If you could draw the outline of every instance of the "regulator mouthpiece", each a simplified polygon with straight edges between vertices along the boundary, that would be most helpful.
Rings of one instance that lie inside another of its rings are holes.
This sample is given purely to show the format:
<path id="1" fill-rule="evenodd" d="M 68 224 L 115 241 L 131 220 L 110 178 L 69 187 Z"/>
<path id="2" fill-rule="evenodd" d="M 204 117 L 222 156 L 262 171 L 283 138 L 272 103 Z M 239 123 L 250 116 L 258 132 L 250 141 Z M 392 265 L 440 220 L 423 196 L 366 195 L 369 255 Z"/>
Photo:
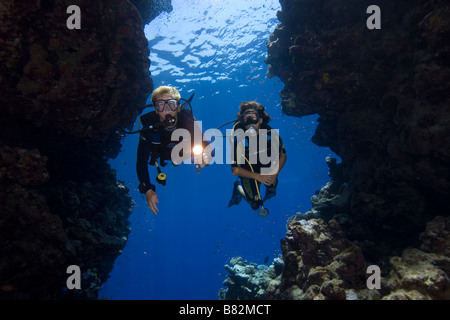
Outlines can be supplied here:
<path id="1" fill-rule="evenodd" d="M 164 122 L 164 125 L 167 127 L 171 127 L 175 125 L 176 123 L 176 118 L 171 115 L 166 115 Z"/>
<path id="2" fill-rule="evenodd" d="M 255 135 L 257 134 L 256 129 L 256 128 L 252 126 L 250 127 L 246 130 L 246 134 L 250 135 L 251 136 Z"/>

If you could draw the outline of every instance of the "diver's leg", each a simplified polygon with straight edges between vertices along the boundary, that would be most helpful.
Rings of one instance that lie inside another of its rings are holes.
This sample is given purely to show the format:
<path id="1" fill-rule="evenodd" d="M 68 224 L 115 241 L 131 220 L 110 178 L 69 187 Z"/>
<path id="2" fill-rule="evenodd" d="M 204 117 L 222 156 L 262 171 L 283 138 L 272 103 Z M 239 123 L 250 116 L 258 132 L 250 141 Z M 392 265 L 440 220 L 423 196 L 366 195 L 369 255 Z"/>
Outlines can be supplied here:
<path id="1" fill-rule="evenodd" d="M 241 190 L 242 190 L 242 186 L 241 186 L 239 181 L 237 179 L 234 183 L 233 191 L 232 196 L 229 202 L 228 207 L 230 207 L 233 205 L 238 205 L 242 199 L 243 196 Z"/>
<path id="2" fill-rule="evenodd" d="M 258 193 L 254 179 L 242 178 L 241 177 L 242 185 L 243 189 L 245 193 L 245 198 L 249 203 L 251 206 L 253 210 L 257 210 L 260 206 L 261 204 L 260 197 Z M 255 182 L 258 183 L 258 189 L 260 186 L 260 182 Z"/>
<path id="3" fill-rule="evenodd" d="M 268 186 L 266 186 L 266 190 L 264 198 L 263 202 L 271 198 L 276 195 L 276 191 L 278 183 L 278 178 L 277 178 L 274 183 Z"/>
<path id="4" fill-rule="evenodd" d="M 244 190 L 242 186 L 242 185 L 239 184 L 237 187 L 238 190 L 240 194 L 241 194 L 244 199 L 246 199 L 245 191 Z"/>

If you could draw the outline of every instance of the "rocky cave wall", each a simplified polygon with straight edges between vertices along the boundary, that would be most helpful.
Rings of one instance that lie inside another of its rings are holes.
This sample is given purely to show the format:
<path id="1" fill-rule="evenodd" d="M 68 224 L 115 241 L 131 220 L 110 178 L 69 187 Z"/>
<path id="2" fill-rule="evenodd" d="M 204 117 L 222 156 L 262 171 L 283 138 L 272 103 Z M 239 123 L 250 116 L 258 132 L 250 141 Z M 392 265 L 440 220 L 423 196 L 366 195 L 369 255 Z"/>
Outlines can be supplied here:
<path id="1" fill-rule="evenodd" d="M 127 220 L 133 205 L 126 186 L 118 180 L 106 161 L 120 152 L 121 130 L 133 124 L 153 87 L 149 69 L 149 47 L 143 31 L 144 25 L 163 10 L 171 10 L 170 1 L 103 1 L 16 1 L 8 0 L 0 2 L 0 299 L 53 299 L 66 298 L 95 299 L 102 283 L 106 280 L 116 258 L 125 244 L 129 230 Z M 82 275 L 82 290 L 66 290 L 67 270 L 68 265 L 79 265 Z M 81 8 L 81 29 L 70 30 L 65 26 L 70 14 L 65 12 L 69 6 L 76 4 Z M 133 3 L 141 10 L 142 17 Z"/>
<path id="2" fill-rule="evenodd" d="M 281 240 L 283 270 L 280 275 L 254 270 L 266 270 L 267 266 L 255 266 L 235 257 L 226 268 L 230 273 L 223 284 L 228 288 L 220 292 L 219 299 L 450 299 L 450 220 L 447 199 L 450 192 L 450 89 L 450 45 L 447 40 L 450 35 L 450 6 L 444 1 L 279 0 L 283 9 L 277 13 L 280 23 L 271 35 L 268 45 L 268 77 L 278 76 L 286 85 L 281 92 L 283 113 L 293 116 L 319 115 L 318 126 L 312 139 L 317 145 L 331 148 L 343 161 L 327 158 L 331 181 L 312 197 L 312 210 L 294 215 L 288 220 L 286 238 Z M 370 276 L 366 273 L 368 265 L 378 265 L 381 270 L 381 289 L 368 290 L 366 280 Z M 381 8 L 381 29 L 367 29 L 366 22 L 370 15 L 366 11 L 371 4 Z M 278 257 L 268 269 L 273 270 L 280 264 Z"/>
<path id="3" fill-rule="evenodd" d="M 327 220 L 334 218 L 339 221 L 350 239 L 365 242 L 364 249 L 372 260 L 384 254 L 398 253 L 406 246 L 418 241 L 419 234 L 425 230 L 425 224 L 437 215 L 449 215 L 445 199 L 450 192 L 450 110 L 448 85 L 450 80 L 450 46 L 446 40 L 450 34 L 450 8 L 445 1 L 362 1 L 358 0 L 336 1 L 301 1 L 281 0 L 282 10 L 277 14 L 281 23 L 272 34 L 268 46 L 269 76 L 278 76 L 286 84 L 281 93 L 283 113 L 295 116 L 319 114 L 318 126 L 312 140 L 316 145 L 330 147 L 343 161 L 336 165 L 334 187 L 335 205 L 323 203 L 315 209 Z M 373 3 L 381 8 L 381 29 L 370 30 L 365 24 L 370 15 L 365 11 Z"/>

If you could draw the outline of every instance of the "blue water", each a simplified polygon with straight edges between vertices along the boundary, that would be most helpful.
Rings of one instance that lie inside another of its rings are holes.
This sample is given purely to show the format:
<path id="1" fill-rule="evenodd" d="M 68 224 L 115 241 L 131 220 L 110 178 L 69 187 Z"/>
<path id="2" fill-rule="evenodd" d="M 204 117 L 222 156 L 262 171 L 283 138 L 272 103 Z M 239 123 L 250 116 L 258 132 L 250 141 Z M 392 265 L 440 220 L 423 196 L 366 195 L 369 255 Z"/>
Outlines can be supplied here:
<path id="1" fill-rule="evenodd" d="M 177 87 L 184 98 L 195 92 L 192 106 L 196 119 L 202 121 L 203 130 L 213 128 L 234 119 L 240 103 L 247 100 L 258 100 L 272 117 L 271 126 L 279 130 L 287 151 L 287 162 L 280 174 L 277 196 L 265 202 L 271 214 L 261 219 L 244 200 L 237 206 L 227 208 L 235 179 L 228 164 L 217 164 L 204 168 L 198 175 L 193 165 L 167 166 L 161 169 L 168 175 L 166 186 L 157 185 L 159 214 L 155 217 L 147 208 L 144 197 L 137 191 L 138 182 L 135 170 L 138 135 L 131 135 L 124 138 L 121 154 L 110 163 L 117 171 L 117 178 L 127 183 L 135 203 L 133 212 L 129 219 L 131 230 L 126 247 L 118 258 L 108 280 L 98 295 L 110 299 L 216 299 L 226 277 L 224 266 L 233 256 L 241 256 L 251 262 L 263 264 L 266 257 L 271 261 L 280 254 L 280 239 L 284 238 L 287 218 L 297 212 L 307 212 L 311 207 L 311 196 L 329 181 L 325 157 L 335 155 L 328 149 L 318 147 L 310 141 L 316 127 L 317 116 L 299 118 L 282 115 L 279 92 L 284 87 L 278 78 L 270 79 L 266 77 L 267 65 L 263 62 L 267 54 L 266 42 L 278 23 L 276 13 L 280 6 L 277 0 L 228 0 L 212 1 L 172 0 L 174 11 L 161 14 L 144 29 L 151 49 L 151 73 L 155 86 L 170 85 Z M 153 182 L 157 169 L 150 167 L 150 176 Z M 232 125 L 222 128 L 223 134 Z"/>

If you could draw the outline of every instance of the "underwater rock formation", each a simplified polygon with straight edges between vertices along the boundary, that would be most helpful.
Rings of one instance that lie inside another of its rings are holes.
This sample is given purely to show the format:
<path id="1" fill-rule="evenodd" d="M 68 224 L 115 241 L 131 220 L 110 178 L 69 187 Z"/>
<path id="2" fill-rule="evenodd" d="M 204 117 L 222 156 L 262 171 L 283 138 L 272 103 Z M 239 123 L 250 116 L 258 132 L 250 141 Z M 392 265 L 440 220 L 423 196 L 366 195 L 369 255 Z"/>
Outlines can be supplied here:
<path id="1" fill-rule="evenodd" d="M 370 264 L 364 257 L 360 247 L 346 238 L 339 223 L 333 220 L 326 222 L 322 219 L 306 218 L 315 215 L 313 209 L 300 220 L 291 220 L 285 238 L 281 241 L 282 259 L 278 258 L 269 267 L 245 261 L 240 258 L 233 258 L 225 268 L 229 273 L 223 284 L 229 288 L 219 291 L 219 299 L 229 300 L 246 299 L 250 300 L 261 299 L 294 300 L 434 300 L 450 299 L 450 217 L 437 217 L 427 225 L 426 231 L 420 235 L 420 248 L 407 247 L 400 256 L 391 257 L 389 263 L 381 266 L 380 288 L 367 288 L 367 269 Z"/>
<path id="2" fill-rule="evenodd" d="M 427 222 L 440 215 L 449 215 L 445 199 L 450 192 L 450 106 L 448 85 L 450 77 L 450 47 L 446 40 L 450 34 L 450 9 L 443 1 L 377 1 L 381 11 L 381 29 L 370 30 L 365 24 L 370 15 L 365 12 L 372 2 L 359 0 L 339 1 L 281 0 L 282 10 L 277 14 L 281 23 L 271 35 L 268 47 L 269 76 L 278 76 L 286 85 L 281 92 L 283 113 L 297 117 L 319 113 L 318 126 L 312 140 L 318 145 L 330 147 L 343 161 L 339 164 L 340 180 L 323 192 L 335 192 L 335 198 L 315 206 L 318 218 L 339 220 L 349 240 L 358 241 L 367 259 L 377 262 L 391 255 L 398 255 L 409 245 L 417 246 L 420 233 L 424 231 Z"/>
<path id="3" fill-rule="evenodd" d="M 258 265 L 254 263 L 249 263 L 241 257 L 235 257 L 230 260 L 231 266 L 225 264 L 225 269 L 229 272 L 223 284 L 228 288 L 226 289 L 221 289 L 218 296 L 219 300 L 263 300 L 268 299 L 266 292 L 267 288 L 279 277 L 283 269 L 283 260 L 279 257 L 274 259 L 270 266 L 262 265 Z"/>
<path id="4" fill-rule="evenodd" d="M 137 8 L 141 15 L 143 20 L 143 24 L 147 24 L 151 21 L 162 12 L 165 11 L 170 12 L 173 8 L 171 4 L 171 0 L 160 0 L 156 1 L 142 0 L 130 0 L 131 3 Z"/>
<path id="5" fill-rule="evenodd" d="M 267 294 L 276 298 L 287 299 L 306 299 L 310 300 L 323 299 L 346 299 L 346 290 L 364 288 L 365 280 L 366 263 L 360 248 L 346 239 L 338 223 L 332 220 L 327 224 L 321 219 L 295 221 L 289 225 L 286 237 L 282 242 L 283 259 L 285 263 L 282 280 L 278 290 Z"/>
<path id="6" fill-rule="evenodd" d="M 281 242 L 284 264 L 283 273 L 265 289 L 266 297 L 272 299 L 449 299 L 450 285 L 449 219 L 446 198 L 450 191 L 450 106 L 448 85 L 450 77 L 450 47 L 445 39 L 450 35 L 450 8 L 442 1 L 417 0 L 406 2 L 380 0 L 376 3 L 381 10 L 381 29 L 370 29 L 365 25 L 369 15 L 365 12 L 373 2 L 356 0 L 340 1 L 280 0 L 283 9 L 277 13 L 280 23 L 271 36 L 268 45 L 268 76 L 277 76 L 286 84 L 281 93 L 283 113 L 294 116 L 319 114 L 319 124 L 312 139 L 316 145 L 330 147 L 343 161 L 327 158 L 331 181 L 312 197 L 312 210 L 297 214 L 288 220 L 286 238 Z M 366 266 L 376 264 L 381 271 L 381 289 L 369 289 L 366 285 Z"/>
<path id="7" fill-rule="evenodd" d="M 81 10 L 81 29 L 68 29 L 66 22 L 70 15 L 66 11 L 72 1 L 7 1 L 0 2 L 0 266 L 0 299 L 57 299 L 62 298 L 95 299 L 101 284 L 106 280 L 116 258 L 125 244 L 129 232 L 128 219 L 133 204 L 127 187 L 117 180 L 107 161 L 120 151 L 121 129 L 131 126 L 153 88 L 149 70 L 149 47 L 143 29 L 143 21 L 137 9 L 128 0 L 112 1 L 98 0 L 78 3 Z M 66 271 L 71 264 L 81 268 L 81 290 L 67 290 L 66 281 L 69 276 Z M 154 1 L 137 1 L 147 7 L 154 7 Z"/>
<path id="8" fill-rule="evenodd" d="M 401 257 L 393 257 L 389 260 L 392 267 L 388 276 L 382 283 L 390 292 L 382 299 L 411 300 L 415 299 L 446 300 L 450 299 L 450 217 L 443 217 L 439 216 L 428 223 L 425 232 L 421 234 L 420 238 L 421 244 L 419 248 L 408 248 L 404 250 Z"/>

